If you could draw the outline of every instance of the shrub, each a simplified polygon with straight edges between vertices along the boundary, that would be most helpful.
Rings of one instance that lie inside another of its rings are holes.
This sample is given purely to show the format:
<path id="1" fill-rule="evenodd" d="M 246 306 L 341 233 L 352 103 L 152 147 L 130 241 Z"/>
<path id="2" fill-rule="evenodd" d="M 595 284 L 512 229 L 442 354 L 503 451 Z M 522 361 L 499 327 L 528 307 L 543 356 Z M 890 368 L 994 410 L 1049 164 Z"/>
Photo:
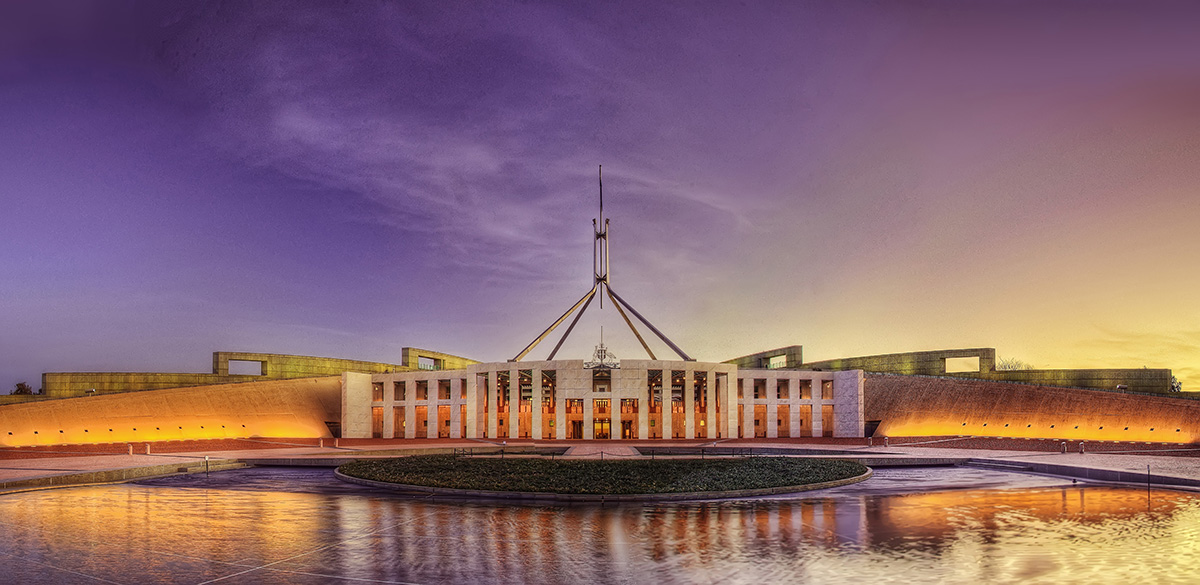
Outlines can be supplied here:
<path id="1" fill-rule="evenodd" d="M 856 462 L 841 460 L 779 457 L 603 461 L 589 460 L 549 460 L 538 458 L 487 458 L 446 455 L 425 455 L 391 459 L 361 460 L 343 465 L 339 470 L 346 475 L 383 482 L 434 487 L 495 491 L 540 492 L 566 494 L 641 494 L 743 490 L 811 484 L 854 477 L 866 472 L 866 467 Z"/>

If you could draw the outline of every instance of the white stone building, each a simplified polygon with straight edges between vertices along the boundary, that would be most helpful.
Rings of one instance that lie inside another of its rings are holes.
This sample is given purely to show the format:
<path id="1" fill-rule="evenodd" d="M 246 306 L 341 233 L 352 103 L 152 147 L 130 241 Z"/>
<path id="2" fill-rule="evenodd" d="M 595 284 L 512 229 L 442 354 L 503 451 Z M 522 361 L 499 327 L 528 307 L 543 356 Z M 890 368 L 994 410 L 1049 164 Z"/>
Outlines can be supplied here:
<path id="1" fill-rule="evenodd" d="M 678 360 L 622 360 L 607 367 L 586 367 L 583 360 L 474 363 L 464 369 L 375 374 L 345 373 L 342 378 L 342 436 L 348 438 L 457 438 L 582 440 L 605 439 L 863 437 L 863 371 L 820 372 L 789 369 L 740 369 L 734 364 Z"/>

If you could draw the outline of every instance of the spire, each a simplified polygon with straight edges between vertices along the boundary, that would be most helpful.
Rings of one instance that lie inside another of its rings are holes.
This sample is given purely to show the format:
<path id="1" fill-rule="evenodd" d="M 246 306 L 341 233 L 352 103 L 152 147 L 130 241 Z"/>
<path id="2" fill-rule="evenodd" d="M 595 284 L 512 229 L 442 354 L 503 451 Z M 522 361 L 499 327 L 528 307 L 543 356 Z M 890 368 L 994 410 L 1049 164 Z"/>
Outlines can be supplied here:
<path id="1" fill-rule="evenodd" d="M 574 312 L 575 315 L 567 329 L 547 358 L 552 361 L 555 356 L 586 310 L 595 296 L 599 293 L 601 310 L 603 307 L 603 300 L 606 295 L 652 360 L 657 358 L 626 313 L 626 309 L 631 313 L 682 358 L 687 361 L 694 361 L 623 299 L 612 290 L 609 256 L 609 220 L 604 217 L 603 204 L 602 164 L 598 169 L 599 201 L 599 217 L 593 220 L 594 241 L 593 256 L 593 269 L 594 279 L 592 288 L 569 309 L 510 361 L 519 361 L 524 357 Z M 604 348 L 603 339 L 597 349 L 597 361 L 602 364 L 606 363 L 604 357 L 616 358 Z"/>

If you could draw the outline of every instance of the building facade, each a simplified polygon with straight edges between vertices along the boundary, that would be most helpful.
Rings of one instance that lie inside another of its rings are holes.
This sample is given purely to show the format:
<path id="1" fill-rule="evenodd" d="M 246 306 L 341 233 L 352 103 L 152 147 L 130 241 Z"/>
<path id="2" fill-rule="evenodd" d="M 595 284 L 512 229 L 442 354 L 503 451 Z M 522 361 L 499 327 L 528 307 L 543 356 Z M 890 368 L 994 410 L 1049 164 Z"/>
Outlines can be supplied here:
<path id="1" fill-rule="evenodd" d="M 851 437 L 863 437 L 863 375 L 861 371 L 819 372 L 812 371 L 741 369 L 732 364 L 691 361 L 629 360 L 595 368 L 581 360 L 477 363 L 462 369 L 371 374 L 346 372 L 342 382 L 342 436 L 349 438 L 463 438 L 560 440 Z"/>

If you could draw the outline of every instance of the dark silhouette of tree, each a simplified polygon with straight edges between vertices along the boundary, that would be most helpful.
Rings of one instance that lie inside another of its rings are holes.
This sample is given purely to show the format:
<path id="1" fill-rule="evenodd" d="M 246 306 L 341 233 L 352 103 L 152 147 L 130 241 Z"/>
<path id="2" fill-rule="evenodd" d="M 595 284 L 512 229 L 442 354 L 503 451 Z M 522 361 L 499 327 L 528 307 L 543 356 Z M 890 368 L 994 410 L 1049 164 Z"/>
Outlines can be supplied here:
<path id="1" fill-rule="evenodd" d="M 34 393 L 33 389 L 25 382 L 18 382 L 15 386 L 15 388 L 12 394 L 17 395 L 33 395 Z"/>
<path id="2" fill-rule="evenodd" d="M 996 361 L 995 369 L 999 371 L 1024 370 L 1030 370 L 1035 368 L 1032 365 L 1017 358 L 1001 358 Z"/>

